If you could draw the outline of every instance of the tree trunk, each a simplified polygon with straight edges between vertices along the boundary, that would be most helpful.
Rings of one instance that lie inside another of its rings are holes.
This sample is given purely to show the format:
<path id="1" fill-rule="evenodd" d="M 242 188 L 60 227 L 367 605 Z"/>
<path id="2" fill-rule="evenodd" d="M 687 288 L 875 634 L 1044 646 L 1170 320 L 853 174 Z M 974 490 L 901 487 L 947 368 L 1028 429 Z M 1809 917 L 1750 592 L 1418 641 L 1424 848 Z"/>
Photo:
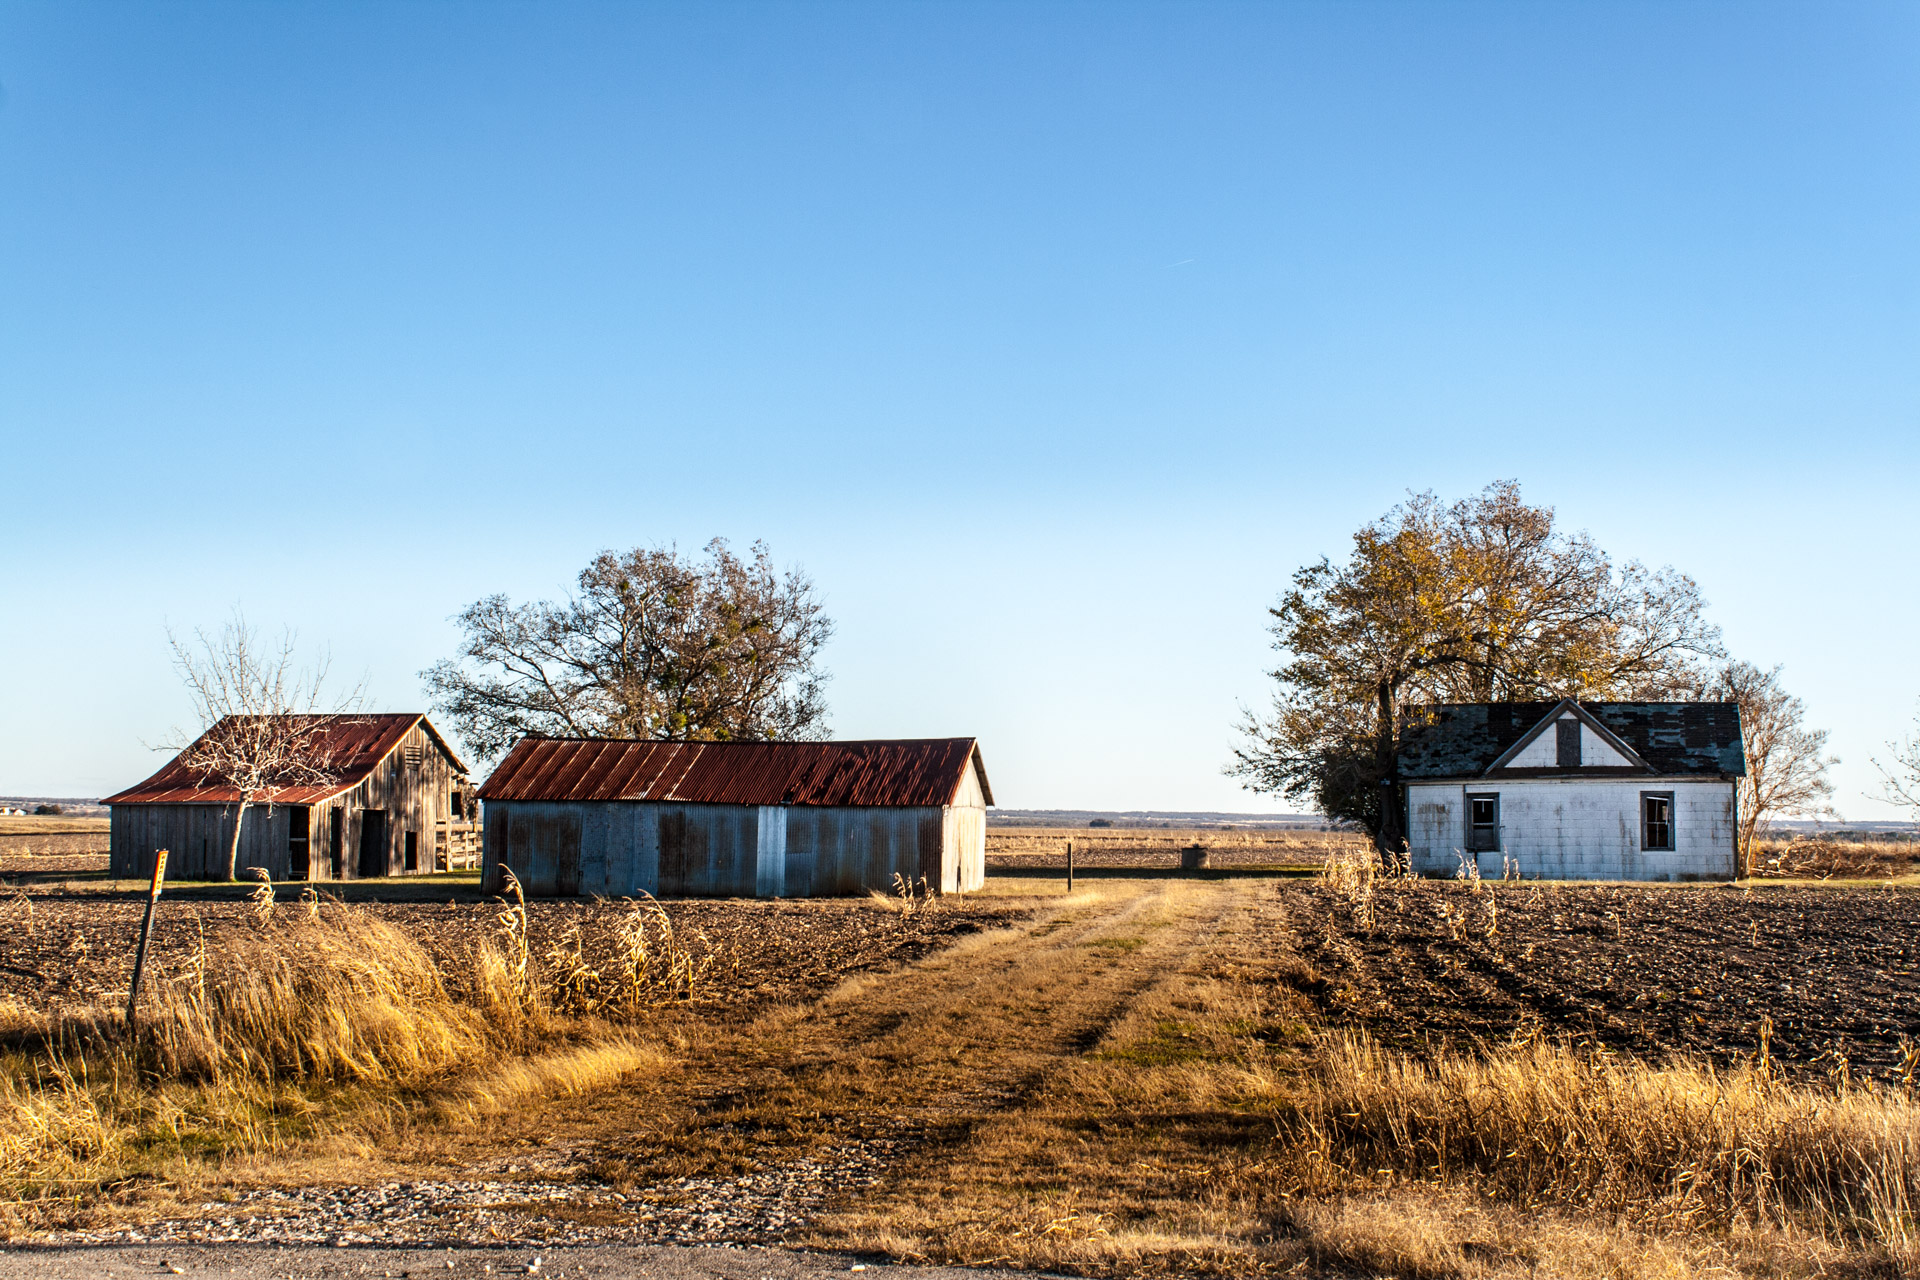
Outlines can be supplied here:
<path id="1" fill-rule="evenodd" d="M 237 880 L 237 862 L 242 822 L 249 803 L 244 794 L 235 812 L 233 833 L 226 859 L 225 879 L 229 881 Z"/>
<path id="2" fill-rule="evenodd" d="M 1376 769 L 1378 774 L 1378 798 L 1380 810 L 1376 836 L 1376 846 L 1384 864 L 1398 850 L 1399 826 L 1396 799 L 1396 744 L 1394 710 L 1397 682 L 1390 678 L 1382 678 L 1377 685 Z"/>
<path id="3" fill-rule="evenodd" d="M 1737 816 L 1736 835 L 1739 844 L 1738 855 L 1738 869 L 1745 878 L 1752 878 L 1755 864 L 1755 843 L 1763 809 L 1758 802 L 1757 787 L 1744 788 L 1751 793 L 1743 798 L 1740 794 L 1742 787 L 1736 782 L 1736 805 L 1740 806 Z"/>

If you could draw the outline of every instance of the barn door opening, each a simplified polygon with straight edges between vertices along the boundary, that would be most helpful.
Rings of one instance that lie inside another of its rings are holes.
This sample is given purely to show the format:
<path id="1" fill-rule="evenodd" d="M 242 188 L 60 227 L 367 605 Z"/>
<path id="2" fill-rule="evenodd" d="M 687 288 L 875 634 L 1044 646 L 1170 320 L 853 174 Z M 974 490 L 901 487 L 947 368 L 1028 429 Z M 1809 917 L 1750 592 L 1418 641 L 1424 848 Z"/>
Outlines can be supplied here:
<path id="1" fill-rule="evenodd" d="M 306 880 L 310 878 L 310 810 L 306 807 L 290 807 L 289 812 L 289 877 L 295 880 Z"/>
<path id="2" fill-rule="evenodd" d="M 387 875 L 389 868 L 387 813 L 383 810 L 362 810 L 360 833 L 358 872 L 359 878 L 373 878 Z"/>
<path id="3" fill-rule="evenodd" d="M 337 881 L 343 877 L 344 855 L 344 808 L 340 805 L 336 805 L 329 809 L 328 822 L 328 847 L 330 878 Z"/>

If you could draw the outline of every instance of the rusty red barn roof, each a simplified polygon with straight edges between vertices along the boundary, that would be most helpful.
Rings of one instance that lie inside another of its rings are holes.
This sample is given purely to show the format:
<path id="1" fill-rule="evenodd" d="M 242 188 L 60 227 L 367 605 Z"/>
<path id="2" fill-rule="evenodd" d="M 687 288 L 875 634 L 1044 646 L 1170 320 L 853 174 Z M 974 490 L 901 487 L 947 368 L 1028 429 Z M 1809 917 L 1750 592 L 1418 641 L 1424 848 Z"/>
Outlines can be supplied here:
<path id="1" fill-rule="evenodd" d="M 431 738 L 444 750 L 461 773 L 466 767 L 421 712 L 359 715 L 289 717 L 298 720 L 332 720 L 315 736 L 316 748 L 329 756 L 334 779 L 326 784 L 281 787 L 269 797 L 274 804 L 311 804 L 327 800 L 359 784 L 402 741 L 415 724 L 422 724 Z M 103 804 L 233 804 L 240 799 L 237 789 L 182 765 L 178 756 L 147 780 L 103 800 Z M 219 724 L 207 732 L 218 732 Z"/>
<path id="2" fill-rule="evenodd" d="M 675 742 L 624 740 L 526 738 L 518 742 L 478 791 L 485 801 L 671 801 L 707 804 L 925 807 L 951 804 L 970 762 L 976 768 L 986 803 L 993 803 L 976 741 L 972 738 L 822 742 Z"/>

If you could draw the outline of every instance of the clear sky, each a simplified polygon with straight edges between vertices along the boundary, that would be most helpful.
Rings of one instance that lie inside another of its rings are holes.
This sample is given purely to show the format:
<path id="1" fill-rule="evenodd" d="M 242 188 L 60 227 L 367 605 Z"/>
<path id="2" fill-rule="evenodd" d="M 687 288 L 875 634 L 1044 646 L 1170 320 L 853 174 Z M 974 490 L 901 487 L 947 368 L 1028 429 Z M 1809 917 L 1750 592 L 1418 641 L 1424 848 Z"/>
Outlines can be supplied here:
<path id="1" fill-rule="evenodd" d="M 1290 575 L 1415 488 L 1457 497 L 1508 476 L 1612 551 L 1695 574 L 1735 653 L 1785 672 L 1843 758 L 1836 801 L 1850 817 L 1884 817 L 1869 759 L 1915 719 L 1920 628 L 1920 7 L 1909 4 L 1038 4 L 58 4 L 0 8 L 0 793 L 103 794 L 158 766 L 145 747 L 187 716 L 162 629 L 220 623 L 236 605 L 366 677 L 377 706 L 420 708 L 419 670 L 454 648 L 450 615 L 482 594 L 555 595 L 599 548 L 762 538 L 817 579 L 840 630 L 827 655 L 839 736 L 977 735 L 1003 805 L 1272 809 L 1222 776 L 1239 704 L 1265 700 L 1265 609 Z"/>

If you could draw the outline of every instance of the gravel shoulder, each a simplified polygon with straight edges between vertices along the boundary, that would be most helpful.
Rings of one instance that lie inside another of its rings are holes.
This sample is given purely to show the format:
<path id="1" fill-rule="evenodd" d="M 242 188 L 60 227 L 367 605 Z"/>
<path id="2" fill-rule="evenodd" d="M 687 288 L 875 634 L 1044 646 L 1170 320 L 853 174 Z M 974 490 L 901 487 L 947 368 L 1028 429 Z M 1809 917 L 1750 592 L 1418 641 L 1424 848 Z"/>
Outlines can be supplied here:
<path id="1" fill-rule="evenodd" d="M 257 1245 L 127 1245 L 121 1246 L 0 1248 L 0 1280 L 95 1280 L 102 1277 L 221 1275 L 250 1280 L 320 1277 L 445 1277 L 449 1280 L 512 1275 L 620 1278 L 624 1280 L 815 1280 L 819 1277 L 882 1274 L 908 1280 L 958 1280 L 982 1274 L 978 1268 L 897 1266 L 861 1256 L 766 1248 L 586 1246 L 401 1248 L 383 1247 L 280 1247 Z"/>

